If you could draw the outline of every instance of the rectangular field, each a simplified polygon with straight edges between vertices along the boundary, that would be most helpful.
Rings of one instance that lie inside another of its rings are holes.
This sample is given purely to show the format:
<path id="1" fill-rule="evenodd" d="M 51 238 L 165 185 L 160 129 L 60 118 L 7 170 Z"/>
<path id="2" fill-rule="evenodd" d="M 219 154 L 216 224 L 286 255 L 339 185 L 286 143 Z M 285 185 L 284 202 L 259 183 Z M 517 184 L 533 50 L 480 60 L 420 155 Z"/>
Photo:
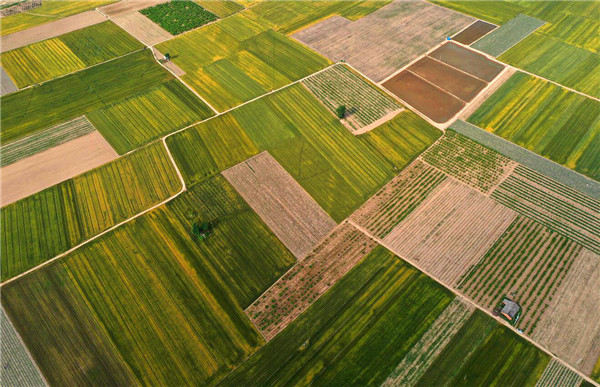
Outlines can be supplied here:
<path id="1" fill-rule="evenodd" d="M 293 37 L 326 56 L 334 61 L 345 60 L 375 82 L 381 81 L 437 44 L 471 24 L 475 20 L 470 17 L 423 2 L 393 2 L 354 22 L 336 15 L 294 34 Z"/>
<path id="2" fill-rule="evenodd" d="M 0 96 L 2 96 L 18 91 L 18 87 L 16 86 L 14 82 L 2 67 L 0 67 Z"/>
<path id="3" fill-rule="evenodd" d="M 459 33 L 452 37 L 452 40 L 457 41 L 462 44 L 469 45 L 476 41 L 496 28 L 498 26 L 486 22 L 481 20 L 477 20 L 471 25 Z"/>
<path id="4" fill-rule="evenodd" d="M 146 45 L 151 46 L 172 38 L 174 36 L 166 31 L 157 24 L 138 12 L 132 12 L 132 13 L 117 17 L 112 18 L 112 21 L 118 25 L 138 40 Z"/>
<path id="5" fill-rule="evenodd" d="M 418 265 L 441 281 L 453 287 L 468 270 L 493 244 L 515 218 L 516 213 L 478 192 L 450 178 L 443 182 L 414 210 L 383 239 L 384 244 L 395 253 Z"/>
<path id="6" fill-rule="evenodd" d="M 544 372 L 535 387 L 551 387 L 555 386 L 568 387 L 579 387 L 582 383 L 582 378 L 576 373 L 554 359 L 552 359 L 544 371 Z"/>
<path id="7" fill-rule="evenodd" d="M 429 54 L 428 55 L 432 58 L 447 64 L 467 73 L 486 82 L 491 82 L 505 67 L 501 64 L 493 61 L 474 51 L 454 43 L 450 42 L 443 45 Z"/>
<path id="8" fill-rule="evenodd" d="M 163 2 L 154 6 L 142 9 L 139 12 L 171 34 L 176 35 L 199 27 L 205 24 L 215 21 L 217 17 L 195 2 L 186 0 L 171 2 Z"/>
<path id="9" fill-rule="evenodd" d="M 347 128 L 357 134 L 366 132 L 385 122 L 401 111 L 402 107 L 393 99 L 371 84 L 361 76 L 345 65 L 337 65 L 301 81 L 334 115 L 338 106 L 345 106 L 346 112 L 341 121 Z"/>
<path id="10" fill-rule="evenodd" d="M 472 47 L 495 57 L 498 57 L 546 23 L 546 22 L 526 15 L 520 14 L 503 25 L 499 28 L 484 37 L 472 45 Z"/>
<path id="11" fill-rule="evenodd" d="M 224 177 L 229 181 L 246 201 L 297 259 L 301 260 L 317 246 L 321 241 L 336 225 L 335 221 L 329 217 L 298 183 L 277 162 L 269 153 L 264 152 L 222 172 Z"/>
<path id="12" fill-rule="evenodd" d="M 175 171 L 162 144 L 157 143 L 122 158 L 4 207 L 1 209 L 2 225 L 1 244 L 2 264 L 2 282 L 35 266 L 125 219 L 164 200 L 182 188 Z"/>
<path id="13" fill-rule="evenodd" d="M 3 207 L 24 198 L 116 159 L 118 155 L 102 136 L 99 132 L 95 131 L 84 135 L 8 165 L 1 168 L 2 179 L 1 186 L 1 203 Z"/>

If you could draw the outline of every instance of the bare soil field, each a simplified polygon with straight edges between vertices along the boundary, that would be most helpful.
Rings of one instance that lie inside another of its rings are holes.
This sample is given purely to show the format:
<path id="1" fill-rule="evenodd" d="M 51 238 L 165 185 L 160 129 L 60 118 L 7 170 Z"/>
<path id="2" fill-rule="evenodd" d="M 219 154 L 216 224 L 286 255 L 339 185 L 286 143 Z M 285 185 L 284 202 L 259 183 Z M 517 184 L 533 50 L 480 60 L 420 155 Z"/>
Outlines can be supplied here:
<path id="1" fill-rule="evenodd" d="M 2 67 L 0 65 L 0 96 L 14 92 L 18 91 L 18 88 L 10 77 Z"/>
<path id="2" fill-rule="evenodd" d="M 576 373 L 555 359 L 552 359 L 549 363 L 544 372 L 534 387 L 576 387 L 580 386 L 582 378 Z"/>
<path id="3" fill-rule="evenodd" d="M 384 87 L 400 98 L 404 102 L 428 117 L 436 123 L 445 123 L 458 113 L 466 104 L 456 97 L 444 91 L 407 70 L 404 70 L 383 84 Z"/>
<path id="4" fill-rule="evenodd" d="M 528 218 L 518 216 L 502 236 L 477 264 L 463 277 L 458 287 L 479 304 L 491 310 L 506 294 L 522 306 L 522 314 L 517 326 L 527 334 L 531 334 L 548 307 L 553 297 L 582 249 L 580 245 Z"/>
<path id="5" fill-rule="evenodd" d="M 481 20 L 477 20 L 477 21 L 453 37 L 452 36 L 452 41 L 453 40 L 466 45 L 469 45 L 488 33 L 496 28 L 497 26 L 493 24 L 485 22 Z"/>
<path id="6" fill-rule="evenodd" d="M 463 325 L 468 320 L 475 308 L 464 303 L 456 297 L 439 316 L 416 344 L 411 349 L 390 376 L 382 383 L 381 387 L 404 386 L 411 386 L 415 385 L 433 362 Z"/>
<path id="7" fill-rule="evenodd" d="M 354 22 L 338 16 L 326 19 L 292 35 L 296 39 L 335 61 L 345 60 L 375 82 L 381 81 L 424 53 L 447 37 L 457 33 L 475 20 L 471 17 L 420 1 L 394 2 Z"/>
<path id="8" fill-rule="evenodd" d="M 448 285 L 454 286 L 458 281 L 483 255 L 503 233 L 516 217 L 516 213 L 473 189 L 452 179 L 448 179 L 443 182 L 403 221 L 383 239 L 384 244 L 395 253 L 418 265 Z"/>
<path id="9" fill-rule="evenodd" d="M 532 336 L 533 339 L 548 347 L 548 349 L 577 369 L 585 373 L 590 374 L 600 354 L 600 256 L 583 248 L 570 270 L 548 309 L 541 319 Z"/>
<path id="10" fill-rule="evenodd" d="M 87 171 L 117 158 L 119 156 L 109 145 L 99 132 L 95 131 L 65 143 L 23 159 L 0 169 L 1 178 L 1 205 L 4 206 Z"/>
<path id="11" fill-rule="evenodd" d="M 474 76 L 486 82 L 491 82 L 504 68 L 504 66 L 487 58 L 483 55 L 462 46 L 450 42 L 443 45 L 429 54 L 429 56 L 452 66 L 458 69 Z"/>
<path id="12" fill-rule="evenodd" d="M 474 141 L 451 130 L 447 130 L 441 138 L 421 155 L 422 160 L 470 186 L 479 190 L 484 193 L 489 193 L 511 174 L 518 164 L 499 153 L 483 146 Z"/>
<path id="13" fill-rule="evenodd" d="M 337 224 L 269 153 L 264 152 L 222 172 L 225 177 L 289 250 L 299 259 L 303 259 L 335 228 Z"/>
<path id="14" fill-rule="evenodd" d="M 471 101 L 482 89 L 486 87 L 487 83 L 479 79 L 469 75 L 450 66 L 427 56 L 426 56 L 415 63 L 408 67 L 408 70 L 442 89 L 465 102 Z"/>
<path id="15" fill-rule="evenodd" d="M 148 1 L 130 0 L 123 0 L 115 3 L 98 8 L 102 13 L 110 18 L 118 17 L 144 9 L 169 0 Z"/>
<path id="16" fill-rule="evenodd" d="M 302 261 L 298 263 L 278 280 L 275 284 L 259 297 L 245 312 L 266 339 L 270 340 L 294 320 L 351 269 L 378 244 L 347 222 L 344 222 L 337 227 L 313 252 Z"/>
<path id="17" fill-rule="evenodd" d="M 157 44 L 167 40 L 173 38 L 173 35 L 166 31 L 157 24 L 152 21 L 145 16 L 138 12 L 133 12 L 125 15 L 112 18 L 112 21 L 118 25 L 134 37 L 144 44 L 149 46 Z"/>
<path id="18" fill-rule="evenodd" d="M 383 239 L 388 233 L 426 198 L 446 177 L 443 173 L 417 159 L 395 177 L 354 213 L 351 218 L 355 223 L 368 230 L 370 234 Z"/>
<path id="19" fill-rule="evenodd" d="M 106 21 L 106 17 L 96 10 L 93 10 L 60 19 L 11 34 L 0 37 L 0 52 L 5 52 L 34 43 L 61 35 L 70 32 Z"/>

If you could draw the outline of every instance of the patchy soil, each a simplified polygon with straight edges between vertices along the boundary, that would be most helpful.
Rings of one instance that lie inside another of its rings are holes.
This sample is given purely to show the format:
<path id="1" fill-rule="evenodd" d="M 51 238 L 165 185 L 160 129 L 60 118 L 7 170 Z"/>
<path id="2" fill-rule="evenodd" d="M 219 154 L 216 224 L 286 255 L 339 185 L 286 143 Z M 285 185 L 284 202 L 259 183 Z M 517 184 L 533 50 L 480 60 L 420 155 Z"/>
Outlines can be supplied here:
<path id="1" fill-rule="evenodd" d="M 493 24 L 485 22 L 481 20 L 477 20 L 477 21 L 453 37 L 452 36 L 452 41 L 453 40 L 466 45 L 469 45 L 488 33 L 498 27 Z"/>
<path id="2" fill-rule="evenodd" d="M 1 178 L 1 205 L 5 206 L 30 195 L 118 158 L 118 155 L 109 145 L 99 132 L 95 131 L 88 134 L 21 160 L 0 169 Z"/>

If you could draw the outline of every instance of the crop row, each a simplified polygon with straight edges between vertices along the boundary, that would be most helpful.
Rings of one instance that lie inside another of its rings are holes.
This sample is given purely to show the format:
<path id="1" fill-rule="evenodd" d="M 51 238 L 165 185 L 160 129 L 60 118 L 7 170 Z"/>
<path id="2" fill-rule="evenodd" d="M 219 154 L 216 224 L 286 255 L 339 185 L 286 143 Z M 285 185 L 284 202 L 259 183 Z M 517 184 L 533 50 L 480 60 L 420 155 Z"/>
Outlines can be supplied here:
<path id="1" fill-rule="evenodd" d="M 555 359 L 553 359 L 548 365 L 544 371 L 544 372 L 535 387 L 550 387 L 554 386 L 569 387 L 578 387 L 581 383 L 581 378 L 578 374 L 566 367 Z"/>
<path id="2" fill-rule="evenodd" d="M 216 20 L 217 16 L 208 11 L 201 6 L 192 1 L 186 0 L 181 0 L 177 1 L 162 3 L 148 8 L 142 9 L 140 12 L 159 25 L 168 32 L 174 35 L 196 28 L 208 23 Z"/>

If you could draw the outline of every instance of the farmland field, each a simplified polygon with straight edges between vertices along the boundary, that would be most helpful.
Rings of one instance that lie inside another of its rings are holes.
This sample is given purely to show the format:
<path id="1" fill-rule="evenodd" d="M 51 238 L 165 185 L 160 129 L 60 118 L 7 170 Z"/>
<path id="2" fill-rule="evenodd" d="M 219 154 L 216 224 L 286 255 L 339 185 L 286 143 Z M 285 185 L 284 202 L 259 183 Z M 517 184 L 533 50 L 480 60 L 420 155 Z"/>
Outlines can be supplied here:
<path id="1" fill-rule="evenodd" d="M 596 180 L 600 180 L 600 154 L 598 150 L 600 134 L 600 102 L 582 96 L 540 79 L 521 73 L 516 73 L 469 118 L 469 122 L 539 154 L 588 176 Z"/>
<path id="2" fill-rule="evenodd" d="M 452 37 L 452 40 L 457 41 L 462 44 L 469 45 L 496 28 L 498 27 L 493 24 L 488 23 L 481 20 L 478 20 L 464 30 Z"/>
<path id="3" fill-rule="evenodd" d="M 203 0 L 195 2 L 208 11 L 214 14 L 220 18 L 224 18 L 242 10 L 245 8 L 243 5 L 238 2 L 229 0 Z"/>
<path id="4" fill-rule="evenodd" d="M 120 159 L 2 208 L 2 280 L 8 279 L 34 266 L 43 262 L 119 222 L 163 200 L 177 192 L 181 185 L 161 143 L 157 143 Z"/>
<path id="5" fill-rule="evenodd" d="M 404 356 L 436 319 L 453 298 L 452 294 L 427 277 L 379 246 L 363 259 L 359 264 L 283 331 L 264 346 L 219 384 L 232 386 L 247 385 L 379 385 L 394 370 Z"/>
<path id="6" fill-rule="evenodd" d="M 162 3 L 148 8 L 142 9 L 140 12 L 159 25 L 168 32 L 174 35 L 196 28 L 213 21 L 217 19 L 216 16 L 205 9 L 201 6 L 190 0 L 181 0 L 178 1 Z"/>
<path id="7" fill-rule="evenodd" d="M 339 106 L 345 106 L 346 112 L 341 122 L 352 131 L 366 131 L 382 123 L 382 119 L 400 111 L 401 107 L 398 103 L 345 65 L 337 65 L 303 81 L 304 85 L 334 114 Z"/>
<path id="8" fill-rule="evenodd" d="M 210 104 L 220 111 L 228 109 L 306 76 L 327 66 L 327 60 L 289 38 L 270 29 L 269 24 L 248 10 L 243 11 L 205 27 L 172 39 L 156 46 L 159 51 L 170 53 L 174 63 L 187 73 L 181 78 L 206 99 Z"/>
<path id="9" fill-rule="evenodd" d="M 18 327 L 28 338 L 27 344 L 51 383 L 59 385 L 97 383 L 160 385 L 213 384 L 237 363 L 256 350 L 264 342 L 244 315 L 241 307 L 271 284 L 294 261 L 292 257 L 222 177 L 197 186 L 174 201 L 106 235 L 65 258 L 3 288 L 2 300 Z M 192 222 L 210 220 L 215 223 L 214 233 L 204 242 L 196 241 L 190 231 Z M 81 358 L 86 360 L 86 367 L 78 367 Z M 52 304 L 52 309 L 35 306 Z"/>
<path id="10" fill-rule="evenodd" d="M 35 11 L 30 13 L 21 13 L 2 18 L 0 22 L 0 28 L 2 36 L 24 30 L 32 27 L 50 22 L 72 15 L 87 11 L 103 5 L 109 4 L 113 1 L 70 1 L 66 2 L 58 1 L 47 1 L 42 3 L 41 7 L 35 9 Z"/>
<path id="11" fill-rule="evenodd" d="M 440 139 L 421 156 L 424 161 L 463 182 L 485 193 L 489 192 L 504 180 L 516 167 L 517 163 L 495 151 L 487 148 L 451 130 L 447 130 L 444 136 Z"/>
<path id="12" fill-rule="evenodd" d="M 535 387 L 551 387 L 555 386 L 566 387 L 579 387 L 583 379 L 577 374 L 554 359 L 550 361 L 550 362 Z"/>
<path id="13" fill-rule="evenodd" d="M 142 14 L 138 12 L 133 12 L 122 16 L 111 18 L 112 21 L 138 40 L 146 45 L 154 45 L 169 39 L 173 38 L 173 35 L 165 30 Z"/>
<path id="14" fill-rule="evenodd" d="M 499 28 L 474 43 L 471 47 L 496 57 L 507 51 L 509 49 L 546 23 L 544 21 L 526 15 L 520 14 L 503 25 Z"/>
<path id="15" fill-rule="evenodd" d="M 47 40 L 2 53 L 1 58 L 3 67 L 15 82 L 19 88 L 46 81 L 134 51 L 143 48 L 141 44 L 120 28 L 110 21 L 107 21 Z"/>

